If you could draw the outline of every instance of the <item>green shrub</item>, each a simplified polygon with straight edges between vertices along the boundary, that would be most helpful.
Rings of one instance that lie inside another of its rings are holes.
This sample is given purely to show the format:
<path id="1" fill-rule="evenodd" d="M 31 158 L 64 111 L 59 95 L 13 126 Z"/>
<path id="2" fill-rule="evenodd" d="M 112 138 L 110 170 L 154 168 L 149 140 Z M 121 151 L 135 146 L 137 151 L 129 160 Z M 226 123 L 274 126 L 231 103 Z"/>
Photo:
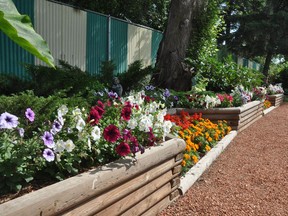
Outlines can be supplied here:
<path id="1" fill-rule="evenodd" d="M 100 75 L 98 77 L 99 81 L 104 84 L 108 86 L 111 86 L 113 81 L 113 76 L 115 75 L 116 65 L 112 62 L 114 61 L 103 61 L 102 63 L 101 61 L 100 71 Z"/>
<path id="2" fill-rule="evenodd" d="M 72 66 L 67 63 L 63 61 L 60 61 L 60 67 L 56 67 L 56 71 L 52 68 L 44 66 L 40 66 L 28 65 L 26 67 L 28 72 L 31 76 L 32 79 L 31 82 L 35 95 L 42 96 L 48 96 L 59 91 L 64 90 L 66 91 L 67 96 L 87 94 L 87 90 L 90 90 L 96 88 L 104 88 L 99 82 L 97 78 L 90 75 L 84 72 L 79 68 L 75 66 Z"/>
<path id="3" fill-rule="evenodd" d="M 280 71 L 279 78 L 275 81 L 278 83 L 282 83 L 282 86 L 286 94 L 287 92 L 288 94 L 288 68 L 283 69 L 281 72 Z"/>
<path id="4" fill-rule="evenodd" d="M 123 92 L 126 93 L 127 93 L 132 90 L 138 90 L 143 89 L 143 88 L 147 83 L 148 85 L 149 80 L 147 77 L 152 74 L 154 69 L 150 66 L 147 67 L 142 69 L 143 65 L 141 61 L 135 61 L 134 63 L 130 64 L 127 71 L 123 73 L 117 75 L 123 88 Z"/>
<path id="5" fill-rule="evenodd" d="M 5 75 L 0 75 L 0 93 L 6 95 L 11 95 L 11 94 L 20 92 L 31 88 L 31 82 L 23 80 L 15 76 Z"/>
<path id="6" fill-rule="evenodd" d="M 202 73 L 201 75 L 205 78 L 209 79 L 207 87 L 207 90 L 217 92 L 226 92 L 228 93 L 237 86 L 241 85 L 246 89 L 250 90 L 256 86 L 261 86 L 263 81 L 263 74 L 258 71 L 244 67 L 240 67 L 233 61 L 231 56 L 227 58 L 223 63 L 214 58 L 210 58 L 210 68 Z"/>

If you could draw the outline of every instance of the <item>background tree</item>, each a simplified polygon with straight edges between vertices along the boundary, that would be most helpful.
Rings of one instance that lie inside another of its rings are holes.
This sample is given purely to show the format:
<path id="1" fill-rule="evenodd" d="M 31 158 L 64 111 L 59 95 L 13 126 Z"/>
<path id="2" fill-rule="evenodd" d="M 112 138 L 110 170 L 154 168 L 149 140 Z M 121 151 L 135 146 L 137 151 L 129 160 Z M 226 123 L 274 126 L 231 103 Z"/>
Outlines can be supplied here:
<path id="1" fill-rule="evenodd" d="M 226 17 L 226 25 L 231 26 L 229 31 L 226 27 L 225 41 L 228 49 L 237 54 L 246 57 L 251 58 L 259 56 L 265 56 L 265 61 L 263 69 L 263 73 L 267 79 L 270 64 L 273 56 L 280 54 L 287 55 L 288 51 L 288 1 L 282 0 L 268 0 L 264 1 L 260 0 L 256 1 L 247 1 L 241 3 L 245 6 L 240 10 L 233 9 L 229 16 Z M 230 8 L 228 4 L 226 8 Z"/>
<path id="2" fill-rule="evenodd" d="M 83 9 L 87 9 L 116 17 L 139 24 L 151 27 L 160 30 L 164 30 L 164 27 L 167 20 L 168 9 L 169 3 L 170 5 L 170 0 L 132 0 L 134 1 L 128 0 L 110 0 L 108 5 L 107 0 L 93 0 L 95 1 L 87 0 L 59 0 L 57 1 L 62 2 L 70 4 Z"/>

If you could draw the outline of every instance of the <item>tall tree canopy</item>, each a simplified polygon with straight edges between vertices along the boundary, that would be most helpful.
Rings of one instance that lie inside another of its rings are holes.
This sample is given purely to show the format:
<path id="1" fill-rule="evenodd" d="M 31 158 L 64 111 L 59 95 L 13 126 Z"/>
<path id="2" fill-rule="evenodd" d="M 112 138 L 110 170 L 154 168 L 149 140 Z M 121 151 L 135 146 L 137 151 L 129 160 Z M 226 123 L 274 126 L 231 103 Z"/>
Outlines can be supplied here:
<path id="1" fill-rule="evenodd" d="M 231 0 L 223 4 L 226 11 L 226 29 L 225 36 L 223 37 L 226 42 L 229 49 L 235 53 L 247 57 L 265 56 L 265 63 L 263 69 L 263 74 L 267 77 L 272 58 L 278 54 L 287 55 L 288 51 L 288 0 L 252 0 L 240 1 L 243 3 L 236 3 L 237 7 L 231 3 L 237 0 Z"/>
<path id="2" fill-rule="evenodd" d="M 167 20 L 168 11 L 168 7 L 170 3 L 170 0 L 108 0 L 110 1 L 104 0 L 57 0 L 57 1 L 69 4 L 76 6 L 80 8 L 87 9 L 101 13 L 109 15 L 130 21 L 139 24 L 151 27 L 160 30 L 164 30 L 164 27 Z"/>

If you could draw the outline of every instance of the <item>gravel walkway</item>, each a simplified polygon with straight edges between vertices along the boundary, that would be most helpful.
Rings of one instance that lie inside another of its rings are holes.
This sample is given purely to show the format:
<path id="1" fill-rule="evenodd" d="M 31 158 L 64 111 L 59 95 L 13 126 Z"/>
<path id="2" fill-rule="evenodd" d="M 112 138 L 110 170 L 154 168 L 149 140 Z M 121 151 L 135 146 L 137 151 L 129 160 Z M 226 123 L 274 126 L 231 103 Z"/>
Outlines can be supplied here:
<path id="1" fill-rule="evenodd" d="M 160 213 L 159 216 L 208 215 L 239 215 L 243 216 L 252 215 L 275 215 L 284 216 L 288 215 L 288 103 L 285 104 L 275 109 L 243 131 L 237 135 L 227 148 L 212 165 L 189 190 L 185 195 L 177 200 Z"/>

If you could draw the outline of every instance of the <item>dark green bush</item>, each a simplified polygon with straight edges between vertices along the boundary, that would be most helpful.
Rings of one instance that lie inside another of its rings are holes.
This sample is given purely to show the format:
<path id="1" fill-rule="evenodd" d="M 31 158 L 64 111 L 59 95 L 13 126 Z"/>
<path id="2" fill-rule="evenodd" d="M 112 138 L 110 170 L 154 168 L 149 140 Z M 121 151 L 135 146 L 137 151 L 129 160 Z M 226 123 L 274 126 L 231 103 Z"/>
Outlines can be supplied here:
<path id="1" fill-rule="evenodd" d="M 141 61 L 135 61 L 134 63 L 130 64 L 127 71 L 123 73 L 117 75 L 123 88 L 123 92 L 126 93 L 127 93 L 132 90 L 138 90 L 143 89 L 143 88 L 145 85 L 145 79 L 147 76 L 152 74 L 154 69 L 150 66 L 147 67 L 142 69 L 143 65 Z"/>
<path id="2" fill-rule="evenodd" d="M 279 75 L 278 80 L 277 78 L 276 83 L 282 83 L 282 86 L 285 92 L 286 95 L 288 92 L 288 68 L 286 68 L 282 70 Z"/>
<path id="3" fill-rule="evenodd" d="M 0 75 L 0 94 L 9 95 L 23 91 L 31 88 L 31 82 L 23 80 L 15 76 L 5 75 Z"/>
<path id="4" fill-rule="evenodd" d="M 90 76 L 90 75 L 84 72 L 79 68 L 75 66 L 72 66 L 63 61 L 60 61 L 60 67 L 56 67 L 56 70 L 52 68 L 44 66 L 26 65 L 27 71 L 30 75 L 32 80 L 31 80 L 33 88 L 35 95 L 42 96 L 48 96 L 54 93 L 65 89 L 68 96 L 86 94 L 88 89 L 92 89 L 96 87 L 103 87 L 99 83 L 97 77 Z"/>
<path id="5" fill-rule="evenodd" d="M 113 76 L 115 75 L 116 65 L 112 62 L 114 61 L 103 61 L 102 63 L 101 61 L 100 71 L 100 75 L 98 77 L 99 81 L 104 84 L 108 86 L 111 86 L 113 81 Z"/>

